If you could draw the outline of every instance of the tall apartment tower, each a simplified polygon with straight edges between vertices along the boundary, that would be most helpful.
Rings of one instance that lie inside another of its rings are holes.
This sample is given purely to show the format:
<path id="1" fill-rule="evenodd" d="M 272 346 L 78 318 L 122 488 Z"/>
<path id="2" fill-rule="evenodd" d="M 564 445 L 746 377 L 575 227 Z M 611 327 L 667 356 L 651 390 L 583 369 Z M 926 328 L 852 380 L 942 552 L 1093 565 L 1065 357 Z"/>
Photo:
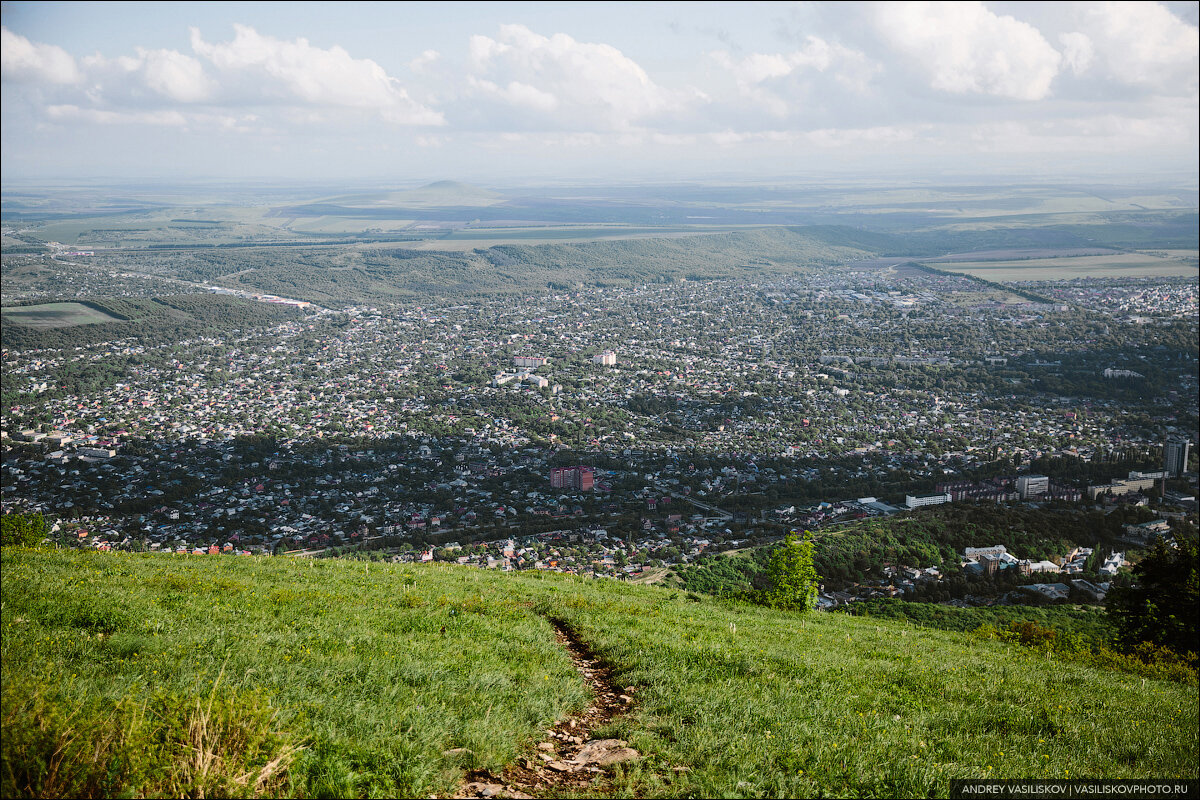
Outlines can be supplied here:
<path id="1" fill-rule="evenodd" d="M 595 472 L 594 467 L 580 465 L 572 467 L 553 468 L 550 473 L 551 487 L 587 491 L 593 490 Z"/>
<path id="2" fill-rule="evenodd" d="M 1190 441 L 1186 439 L 1168 440 L 1164 447 L 1164 468 L 1169 477 L 1179 477 L 1187 468 L 1190 446 Z"/>

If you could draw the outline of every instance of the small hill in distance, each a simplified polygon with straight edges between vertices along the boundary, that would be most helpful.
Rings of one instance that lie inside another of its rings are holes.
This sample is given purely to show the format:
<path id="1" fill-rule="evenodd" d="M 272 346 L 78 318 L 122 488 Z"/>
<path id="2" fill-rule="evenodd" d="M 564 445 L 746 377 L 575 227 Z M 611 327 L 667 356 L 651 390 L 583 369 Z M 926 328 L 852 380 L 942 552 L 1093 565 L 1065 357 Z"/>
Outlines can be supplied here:
<path id="1" fill-rule="evenodd" d="M 465 183 L 447 180 L 434 182 L 417 188 L 387 192 L 369 193 L 339 196 L 327 198 L 320 202 L 351 208 L 412 208 L 416 209 L 438 207 L 485 207 L 504 202 L 508 199 L 502 194 L 480 187 Z"/>

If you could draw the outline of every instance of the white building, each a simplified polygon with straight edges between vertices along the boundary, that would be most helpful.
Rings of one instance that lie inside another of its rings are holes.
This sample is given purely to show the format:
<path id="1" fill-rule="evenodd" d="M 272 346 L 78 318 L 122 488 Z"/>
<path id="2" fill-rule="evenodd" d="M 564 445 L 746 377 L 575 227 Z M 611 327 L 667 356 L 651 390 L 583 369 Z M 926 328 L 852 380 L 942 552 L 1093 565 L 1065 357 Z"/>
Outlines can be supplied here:
<path id="1" fill-rule="evenodd" d="M 969 547 L 965 548 L 964 553 L 965 558 L 969 560 L 974 560 L 984 555 L 990 555 L 999 556 L 1007 553 L 1007 548 L 1003 545 L 996 545 L 988 547 Z"/>
<path id="2" fill-rule="evenodd" d="M 910 509 L 925 506 L 936 505 L 951 502 L 952 498 L 950 493 L 937 494 L 918 496 L 906 495 L 905 505 Z"/>
<path id="3" fill-rule="evenodd" d="M 597 365 L 610 366 L 615 365 L 616 357 L 614 351 L 608 350 L 592 357 L 592 363 Z"/>

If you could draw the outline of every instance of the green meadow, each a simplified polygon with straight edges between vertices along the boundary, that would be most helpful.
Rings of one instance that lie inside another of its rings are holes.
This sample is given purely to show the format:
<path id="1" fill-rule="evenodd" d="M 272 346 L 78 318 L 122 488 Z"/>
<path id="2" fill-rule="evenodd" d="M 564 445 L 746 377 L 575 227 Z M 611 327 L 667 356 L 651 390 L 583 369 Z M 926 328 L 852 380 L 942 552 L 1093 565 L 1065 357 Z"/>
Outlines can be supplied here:
<path id="1" fill-rule="evenodd" d="M 609 789 L 620 797 L 946 796 L 953 778 L 1197 778 L 1197 687 L 1097 668 L 1010 643 L 868 617 L 776 611 L 644 586 L 540 574 L 503 574 L 446 565 L 391 565 L 332 560 L 115 554 L 6 548 L 0 555 L 3 692 L 0 794 L 12 796 L 442 796 L 454 792 L 467 769 L 495 769 L 532 753 L 546 726 L 590 702 L 582 680 L 555 641 L 550 619 L 566 625 L 613 667 L 618 685 L 634 687 L 634 709 L 596 734 L 626 739 L 643 757 L 615 769 Z"/>

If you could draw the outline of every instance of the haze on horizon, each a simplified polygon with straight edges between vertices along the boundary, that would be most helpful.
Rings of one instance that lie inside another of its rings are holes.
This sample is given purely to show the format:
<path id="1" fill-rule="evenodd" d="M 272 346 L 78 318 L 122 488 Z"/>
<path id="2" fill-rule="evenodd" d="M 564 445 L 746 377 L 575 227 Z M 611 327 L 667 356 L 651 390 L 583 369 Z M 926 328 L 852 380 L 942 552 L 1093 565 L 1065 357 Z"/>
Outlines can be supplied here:
<path id="1" fill-rule="evenodd" d="M 877 3 L 297 4 L 281 15 L 275 4 L 87 4 L 4 2 L 3 9 L 1 162 L 5 181 L 120 179 L 438 180 L 505 181 L 755 180 L 815 173 L 838 175 L 1148 176 L 1195 180 L 1198 161 L 1198 3 Z"/>

